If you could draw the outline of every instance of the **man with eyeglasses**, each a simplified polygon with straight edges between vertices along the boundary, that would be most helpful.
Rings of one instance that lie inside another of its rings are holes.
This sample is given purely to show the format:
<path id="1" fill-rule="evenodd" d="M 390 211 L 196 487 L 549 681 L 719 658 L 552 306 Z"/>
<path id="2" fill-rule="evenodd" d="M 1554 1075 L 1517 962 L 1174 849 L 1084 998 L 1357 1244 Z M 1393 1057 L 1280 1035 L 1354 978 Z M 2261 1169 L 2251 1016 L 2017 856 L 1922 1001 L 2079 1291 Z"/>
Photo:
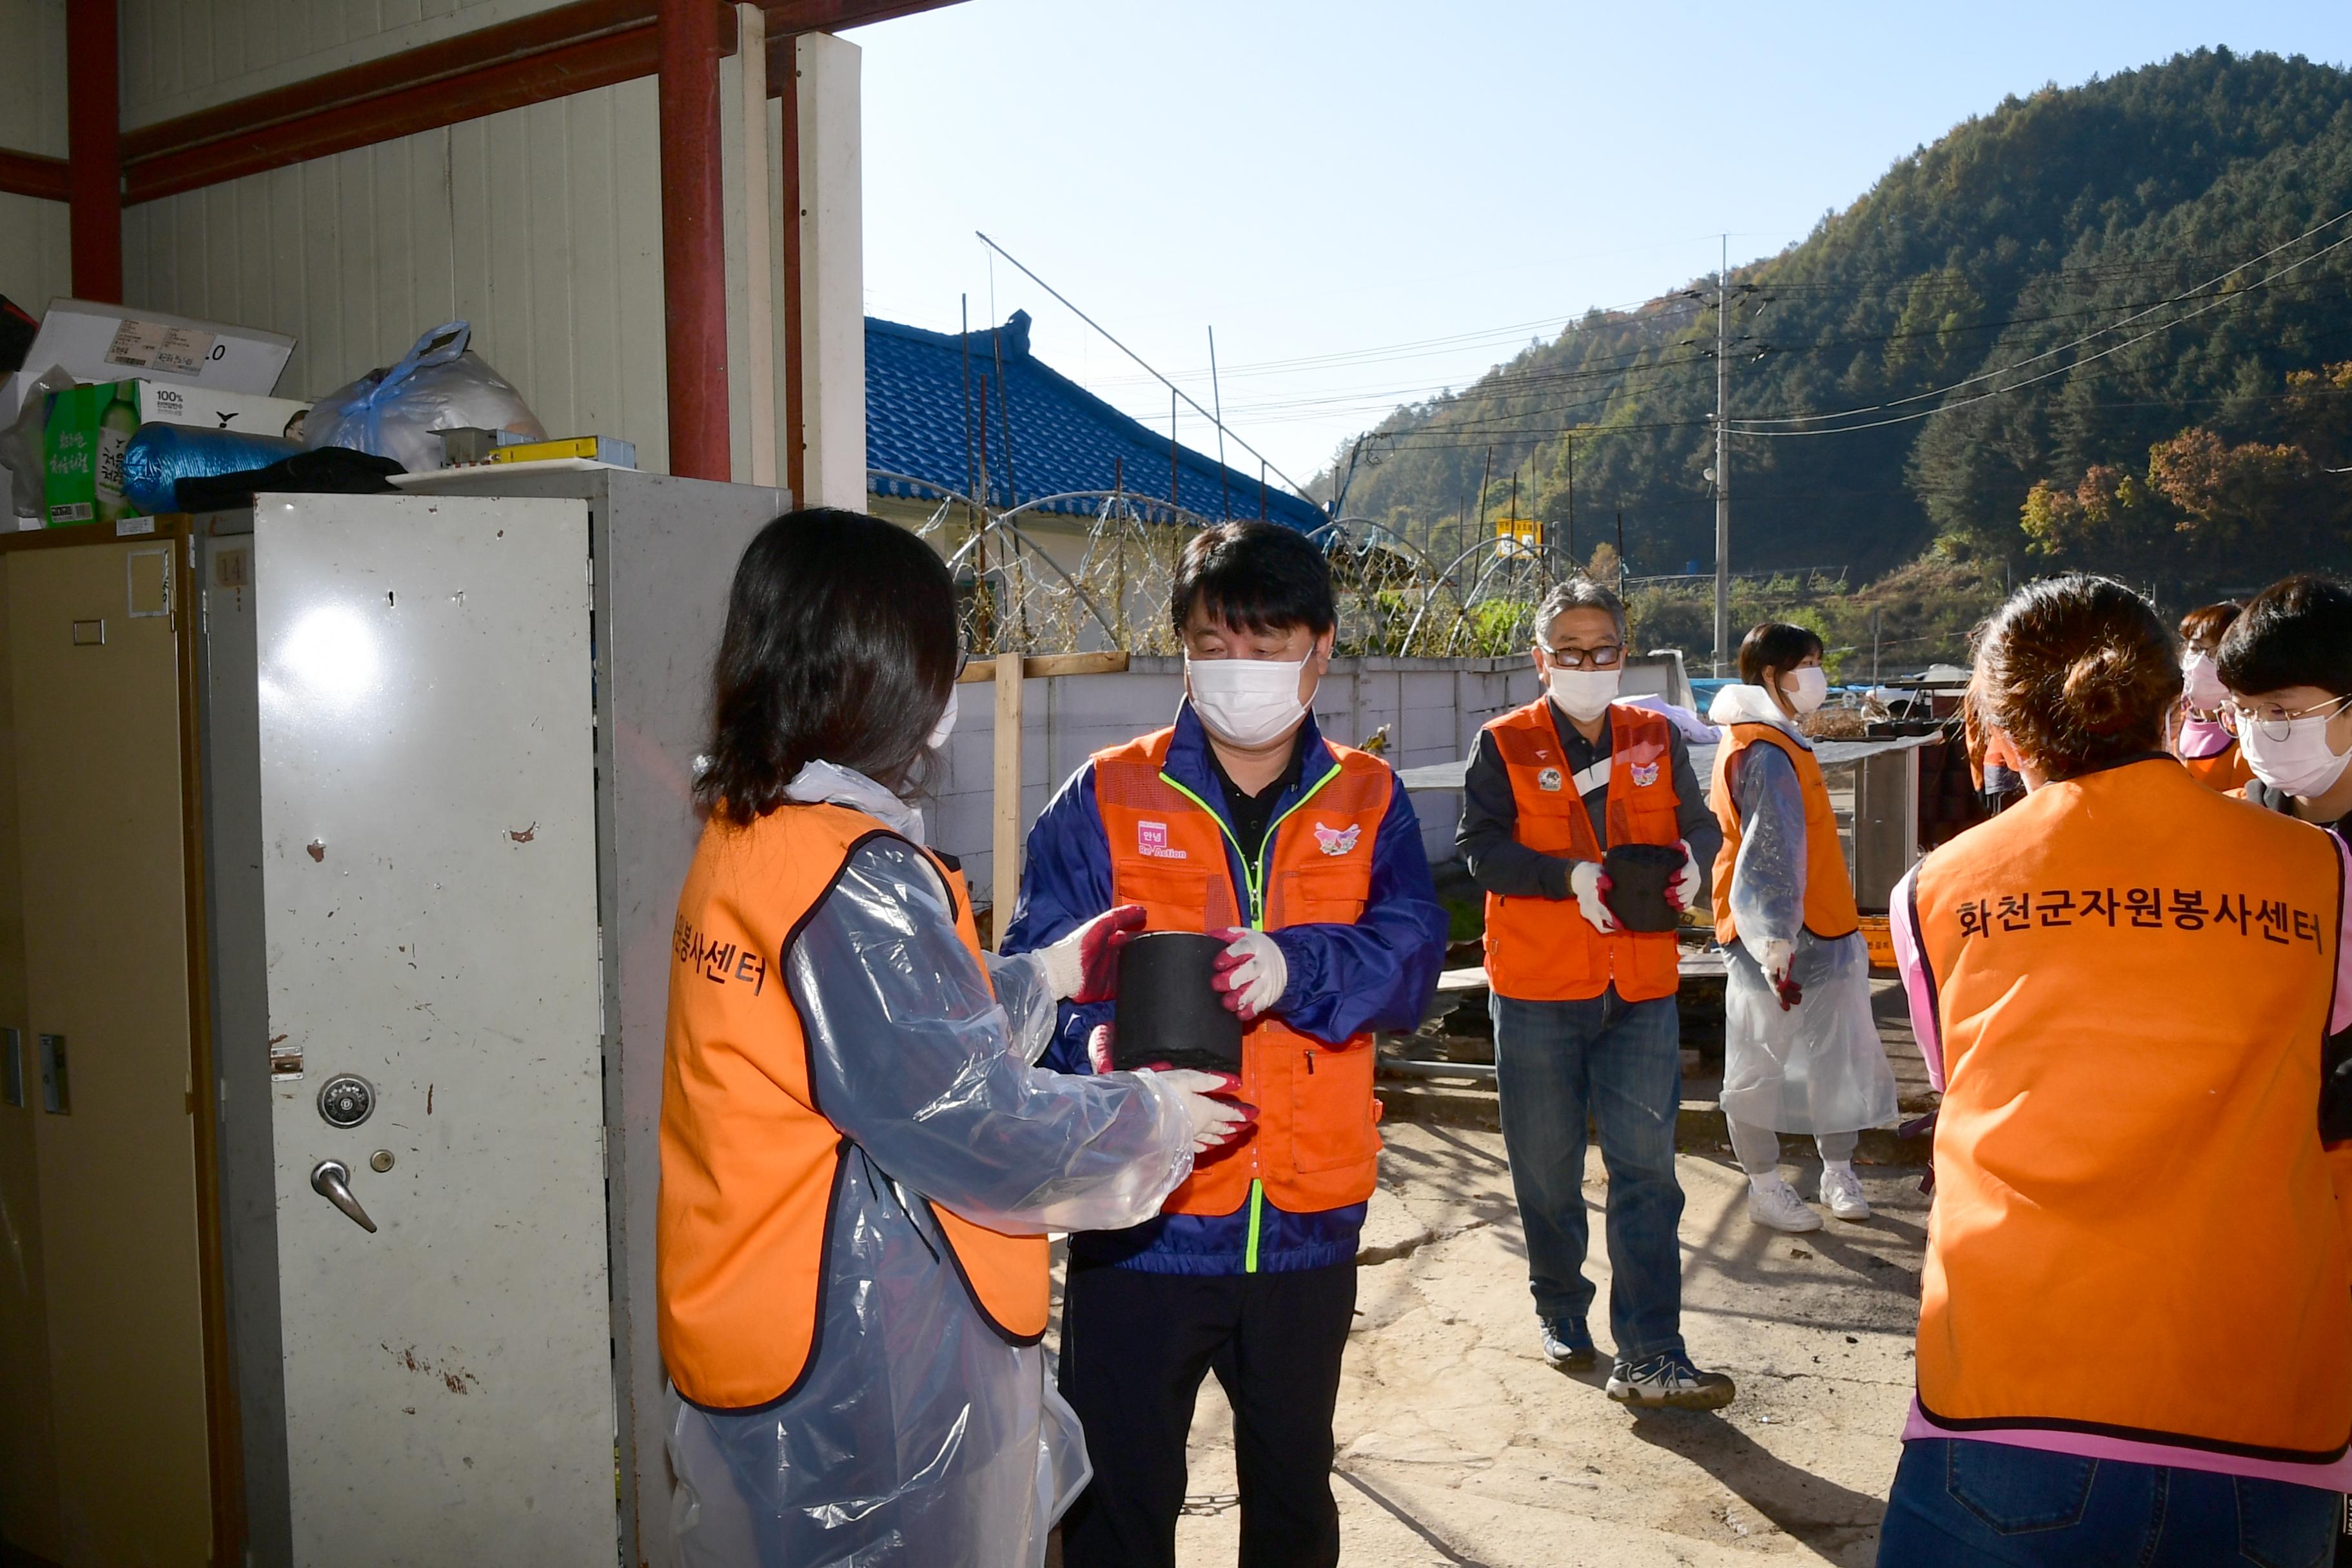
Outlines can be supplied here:
<path id="1" fill-rule="evenodd" d="M 2242 790 L 2249 802 L 2325 826 L 2352 839 L 2352 591 L 2325 577 L 2305 574 L 2269 586 L 2231 626 L 2215 652 L 2216 670 L 2229 693 L 2221 714 L 2254 778 Z"/>
<path id="2" fill-rule="evenodd" d="M 1735 1397 L 1730 1378 L 1693 1366 L 1680 1331 L 1679 1220 L 1684 1201 L 1674 1162 L 1679 1097 L 1678 948 L 1674 931 L 1627 931 L 1611 910 L 1603 858 L 1613 845 L 1677 847 L 1685 862 L 1667 888 L 1670 904 L 1695 907 L 1721 837 L 1676 727 L 1654 710 L 1615 701 L 1628 640 L 1623 606 L 1611 591 L 1580 577 L 1557 586 L 1538 609 L 1532 657 L 1547 694 L 1485 726 L 1469 760 L 1457 843 L 1486 900 L 1486 946 L 1502 1125 L 1523 1226 L 1544 1355 L 1555 1367 L 1581 1372 L 1597 1364 L 1586 1318 L 1597 1290 L 1583 1274 L 1590 1237 L 1583 1194 L 1588 1114 L 1596 1127 L 1608 1175 L 1606 1218 L 1614 1358 L 1607 1395 L 1633 1406 L 1717 1409 Z"/>

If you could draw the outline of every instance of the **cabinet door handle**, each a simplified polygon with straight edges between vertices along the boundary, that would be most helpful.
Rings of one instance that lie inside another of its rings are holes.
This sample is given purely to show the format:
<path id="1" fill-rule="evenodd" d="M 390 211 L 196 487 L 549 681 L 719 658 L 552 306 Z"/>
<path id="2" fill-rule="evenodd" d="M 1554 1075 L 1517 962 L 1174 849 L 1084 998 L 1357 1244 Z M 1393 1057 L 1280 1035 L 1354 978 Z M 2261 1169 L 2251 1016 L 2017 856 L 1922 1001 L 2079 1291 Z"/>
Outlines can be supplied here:
<path id="1" fill-rule="evenodd" d="M 325 1197 L 362 1228 L 372 1234 L 377 1232 L 377 1226 L 350 1190 L 348 1168 L 339 1161 L 321 1161 L 311 1173 L 310 1184 L 314 1191 Z"/>

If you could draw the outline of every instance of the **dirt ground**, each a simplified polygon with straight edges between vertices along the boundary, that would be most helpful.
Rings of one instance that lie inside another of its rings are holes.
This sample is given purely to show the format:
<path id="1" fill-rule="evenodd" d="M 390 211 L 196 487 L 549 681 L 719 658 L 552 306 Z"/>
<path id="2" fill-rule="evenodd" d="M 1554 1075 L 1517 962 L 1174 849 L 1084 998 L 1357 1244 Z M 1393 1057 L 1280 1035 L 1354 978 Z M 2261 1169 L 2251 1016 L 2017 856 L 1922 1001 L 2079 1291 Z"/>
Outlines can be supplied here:
<path id="1" fill-rule="evenodd" d="M 1607 1266 L 1600 1234 L 1607 1182 L 1596 1150 L 1587 1168 L 1603 1370 L 1571 1375 L 1541 1359 L 1520 1233 L 1499 1133 L 1392 1118 L 1362 1255 L 1358 1317 L 1337 1414 L 1338 1492 L 1347 1563 L 1408 1568 L 1448 1564 L 1506 1568 L 1734 1563 L 1766 1556 L 1843 1564 L 1870 1564 L 1912 1381 L 1912 1342 L 1927 1206 L 1914 1169 L 1863 1169 L 1874 1218 L 1793 1237 L 1760 1230 L 1745 1215 L 1745 1181 L 1725 1151 L 1684 1153 L 1685 1331 L 1696 1361 L 1737 1379 L 1739 1398 L 1721 1413 L 1634 1415 L 1605 1399 Z M 1178 1556 L 1188 1568 L 1222 1568 L 1235 1562 L 1238 1531 L 1230 1414 L 1213 1378 L 1201 1394 Z M 1810 1195 L 1816 1166 L 1790 1175 Z"/>

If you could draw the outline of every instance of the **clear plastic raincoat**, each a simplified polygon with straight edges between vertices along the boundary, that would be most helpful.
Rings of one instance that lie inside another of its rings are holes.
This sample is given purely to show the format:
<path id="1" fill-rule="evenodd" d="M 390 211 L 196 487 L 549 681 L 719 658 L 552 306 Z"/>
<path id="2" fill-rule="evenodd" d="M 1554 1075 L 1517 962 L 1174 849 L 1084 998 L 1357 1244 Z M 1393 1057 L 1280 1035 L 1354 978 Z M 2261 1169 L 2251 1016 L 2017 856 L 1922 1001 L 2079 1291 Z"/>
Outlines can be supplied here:
<path id="1" fill-rule="evenodd" d="M 1726 1067 L 1720 1104 L 1728 1118 L 1777 1131 L 1816 1134 L 1850 1131 L 1890 1122 L 1897 1112 L 1895 1081 L 1871 1012 L 1867 947 L 1860 932 L 1825 941 L 1804 929 L 1807 852 L 1804 805 L 1800 782 L 1787 757 L 1771 745 L 1755 744 L 1740 752 L 1727 781 L 1742 826 L 1728 896 L 1739 939 L 1727 952 Z M 1769 722 L 1810 747 L 1761 688 L 1738 684 L 1720 690 L 1708 716 L 1717 724 Z M 1795 950 L 1790 976 L 1801 989 L 1802 1002 L 1784 1012 L 1758 957 L 1773 940 L 1790 941 Z"/>
<path id="2" fill-rule="evenodd" d="M 1057 1011 L 1040 954 L 987 960 L 995 995 L 959 936 L 932 865 L 907 842 L 879 837 L 859 847 L 780 966 L 808 1027 L 812 1079 L 827 1115 L 854 1142 L 831 1219 L 824 1304 L 807 1374 L 788 1398 L 755 1411 L 713 1412 L 670 1394 L 673 1521 L 686 1568 L 803 1568 L 892 1563 L 1000 1568 L 1043 1563 L 1048 1531 L 1091 1474 L 1078 1422 L 1054 1388 L 1043 1347 L 1008 1344 L 982 1316 L 949 1255 L 931 1203 L 1005 1233 L 1120 1228 L 1148 1219 L 1192 1166 L 1190 1121 L 1175 1093 L 1145 1073 L 1073 1078 L 1030 1066 L 1051 1038 Z M 916 839 L 920 816 L 859 774 L 815 763 L 789 793 L 863 809 Z"/>

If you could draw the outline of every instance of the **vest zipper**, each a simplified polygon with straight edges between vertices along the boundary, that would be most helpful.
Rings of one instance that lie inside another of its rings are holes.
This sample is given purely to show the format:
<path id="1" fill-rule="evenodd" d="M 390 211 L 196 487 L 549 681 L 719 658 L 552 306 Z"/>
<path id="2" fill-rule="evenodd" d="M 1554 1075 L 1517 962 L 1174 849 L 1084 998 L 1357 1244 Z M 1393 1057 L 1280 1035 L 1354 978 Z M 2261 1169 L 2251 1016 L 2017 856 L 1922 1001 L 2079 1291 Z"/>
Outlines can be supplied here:
<path id="1" fill-rule="evenodd" d="M 1264 1189 L 1262 1180 L 1253 1177 L 1249 1204 L 1250 1211 L 1245 1250 L 1245 1274 L 1258 1273 L 1263 1197 Z"/>
<path id="2" fill-rule="evenodd" d="M 1268 825 L 1255 865 L 1244 852 L 1223 816 L 1197 795 L 1162 770 L 1160 780 L 1190 800 L 1215 822 L 1244 868 L 1250 904 L 1249 923 L 1252 930 L 1264 930 L 1265 856 L 1282 824 L 1294 815 L 1343 771 L 1337 763 Z"/>

